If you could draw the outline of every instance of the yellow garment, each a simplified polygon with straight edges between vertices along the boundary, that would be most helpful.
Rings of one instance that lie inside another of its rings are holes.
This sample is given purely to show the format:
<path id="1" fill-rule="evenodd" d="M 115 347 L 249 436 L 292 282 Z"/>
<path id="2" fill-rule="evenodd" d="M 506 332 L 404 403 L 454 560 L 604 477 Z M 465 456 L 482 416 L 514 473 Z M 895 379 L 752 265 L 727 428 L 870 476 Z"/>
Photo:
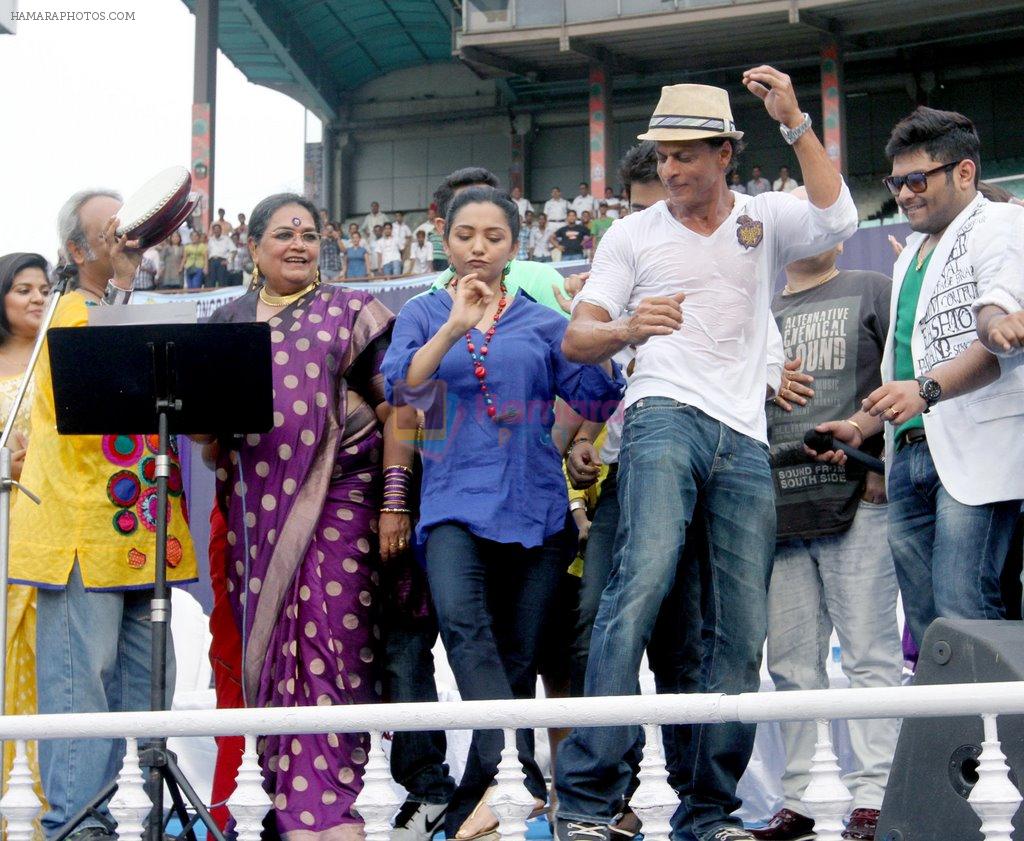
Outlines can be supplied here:
<path id="1" fill-rule="evenodd" d="M 207 260 L 207 245 L 204 243 L 189 243 L 184 246 L 184 269 L 197 268 L 205 269 Z"/>
<path id="2" fill-rule="evenodd" d="M 22 481 L 43 500 L 38 507 L 21 494 L 13 510 L 10 576 L 15 581 L 53 587 L 65 587 L 77 555 L 85 589 L 131 589 L 151 586 L 154 580 L 156 493 L 154 474 L 156 435 L 58 436 L 48 350 L 45 345 L 35 375 L 36 393 L 31 416 L 32 443 L 24 467 Z M 177 457 L 172 454 L 168 524 L 167 579 L 177 583 L 196 579 L 196 562 L 187 520 L 187 504 L 182 491 L 182 479 Z M 62 298 L 53 320 L 53 327 L 85 327 L 88 321 L 85 299 L 76 292 Z M 120 360 L 111 357 L 106 364 L 116 367 Z"/>
<path id="3" fill-rule="evenodd" d="M 36 588 L 24 585 L 9 585 L 7 597 L 7 611 L 5 715 L 30 715 L 37 713 L 36 674 Z M 0 427 L 5 427 L 21 380 L 21 376 L 0 379 Z M 37 744 L 34 740 L 27 743 L 27 754 L 36 793 L 43 800 L 37 756 Z M 33 390 L 31 385 L 13 428 L 27 438 L 29 430 L 28 420 Z M 14 743 L 6 743 L 3 758 L 3 789 L 5 792 L 14 757 Z M 12 506 L 17 494 L 16 488 L 12 493 Z M 12 438 L 11 449 L 17 449 Z"/>
<path id="4" fill-rule="evenodd" d="M 567 469 L 563 462 L 563 468 L 565 472 L 568 490 L 568 495 L 570 504 L 577 499 L 582 499 L 586 504 L 587 517 L 592 520 L 600 494 L 601 487 L 608 474 L 609 467 L 602 463 L 597 480 L 594 484 L 585 489 L 574 489 L 569 479 Z M 568 569 L 569 573 L 581 578 L 583 573 L 584 558 L 583 553 L 579 551 Z M 594 442 L 595 449 L 600 452 L 606 437 L 607 426 L 604 426 Z"/>

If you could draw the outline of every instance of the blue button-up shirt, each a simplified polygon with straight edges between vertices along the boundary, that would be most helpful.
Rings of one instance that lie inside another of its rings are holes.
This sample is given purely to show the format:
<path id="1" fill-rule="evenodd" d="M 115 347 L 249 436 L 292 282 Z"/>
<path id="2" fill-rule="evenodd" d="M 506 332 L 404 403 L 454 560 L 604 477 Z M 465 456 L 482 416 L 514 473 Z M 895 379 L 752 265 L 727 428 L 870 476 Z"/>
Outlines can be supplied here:
<path id="1" fill-rule="evenodd" d="M 561 397 L 587 418 L 603 421 L 616 410 L 624 383 L 617 368 L 613 379 L 601 367 L 568 362 L 560 351 L 567 320 L 519 292 L 501 318 L 485 359 L 487 384 L 495 399 L 499 422 L 489 418 L 465 339 L 460 339 L 447 353 L 430 381 L 410 391 L 403 383 L 413 356 L 448 319 L 453 301 L 446 289 L 438 289 L 410 300 L 398 315 L 389 349 L 382 364 L 388 401 L 393 405 L 410 404 L 428 411 L 422 455 L 423 476 L 417 538 L 422 543 L 433 526 L 447 522 L 462 524 L 477 537 L 534 548 L 563 528 L 568 502 L 561 458 L 551 440 L 554 398 Z M 471 335 L 478 350 L 485 339 L 475 328 Z"/>

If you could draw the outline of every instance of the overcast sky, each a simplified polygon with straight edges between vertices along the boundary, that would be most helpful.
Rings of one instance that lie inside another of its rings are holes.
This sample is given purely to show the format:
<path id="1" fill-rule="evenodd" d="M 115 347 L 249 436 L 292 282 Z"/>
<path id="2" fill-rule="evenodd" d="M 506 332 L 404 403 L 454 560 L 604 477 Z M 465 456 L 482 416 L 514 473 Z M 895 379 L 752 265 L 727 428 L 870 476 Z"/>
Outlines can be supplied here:
<path id="1" fill-rule="evenodd" d="M 180 0 L 16 0 L 19 11 L 74 9 L 134 9 L 134 22 L 18 22 L 16 34 L 0 36 L 0 255 L 15 251 L 38 251 L 53 261 L 57 249 L 56 218 L 60 205 L 73 191 L 94 186 L 113 187 L 127 196 L 159 170 L 178 164 L 189 167 L 194 37 L 194 17 Z M 217 87 L 215 201 L 233 221 L 238 211 L 248 213 L 264 195 L 286 189 L 302 191 L 304 108 L 286 96 L 247 82 L 241 72 L 220 54 Z M 319 140 L 319 122 L 310 115 L 309 140 Z"/>

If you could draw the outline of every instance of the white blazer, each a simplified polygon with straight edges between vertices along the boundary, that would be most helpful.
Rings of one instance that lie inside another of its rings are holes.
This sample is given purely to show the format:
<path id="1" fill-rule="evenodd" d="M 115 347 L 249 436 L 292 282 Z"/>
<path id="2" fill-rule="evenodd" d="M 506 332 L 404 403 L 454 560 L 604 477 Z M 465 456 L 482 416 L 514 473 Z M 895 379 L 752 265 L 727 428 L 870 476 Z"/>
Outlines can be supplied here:
<path id="1" fill-rule="evenodd" d="M 1003 374 L 995 383 L 953 399 L 940 401 L 923 418 L 930 451 L 944 489 L 956 500 L 966 505 L 981 505 L 998 501 L 1024 499 L 1024 366 L 1024 354 L 999 359 Z M 1013 251 L 1010 242 L 1023 209 L 1012 205 L 990 203 L 979 194 L 949 225 L 931 256 L 917 305 L 911 344 L 915 376 L 926 375 L 932 368 L 961 354 L 977 337 L 975 316 L 972 305 L 980 292 L 999 284 L 1006 272 L 1015 270 L 1006 255 Z M 882 382 L 894 380 L 894 338 L 898 303 L 905 274 L 927 234 L 913 233 L 894 267 L 889 329 L 882 361 Z M 893 425 L 885 424 L 886 458 L 891 465 L 894 452 Z"/>

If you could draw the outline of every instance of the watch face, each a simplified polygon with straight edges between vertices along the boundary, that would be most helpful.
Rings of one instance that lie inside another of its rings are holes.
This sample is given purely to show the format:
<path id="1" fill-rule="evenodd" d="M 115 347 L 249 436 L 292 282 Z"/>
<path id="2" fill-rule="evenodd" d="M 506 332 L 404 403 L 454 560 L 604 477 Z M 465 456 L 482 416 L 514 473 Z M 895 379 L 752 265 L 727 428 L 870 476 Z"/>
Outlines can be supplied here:
<path id="1" fill-rule="evenodd" d="M 921 393 L 925 400 L 931 403 L 937 401 L 941 395 L 941 388 L 937 382 L 931 379 L 923 379 L 921 383 Z"/>

